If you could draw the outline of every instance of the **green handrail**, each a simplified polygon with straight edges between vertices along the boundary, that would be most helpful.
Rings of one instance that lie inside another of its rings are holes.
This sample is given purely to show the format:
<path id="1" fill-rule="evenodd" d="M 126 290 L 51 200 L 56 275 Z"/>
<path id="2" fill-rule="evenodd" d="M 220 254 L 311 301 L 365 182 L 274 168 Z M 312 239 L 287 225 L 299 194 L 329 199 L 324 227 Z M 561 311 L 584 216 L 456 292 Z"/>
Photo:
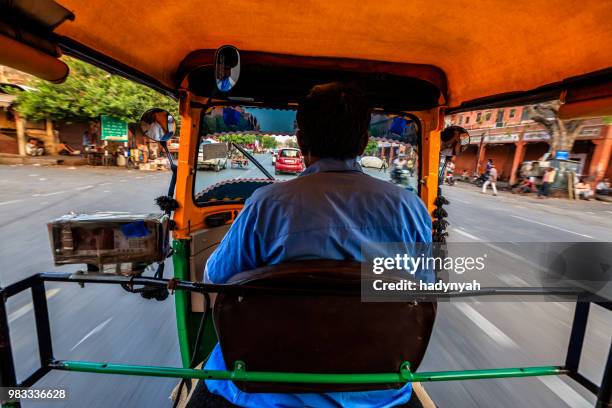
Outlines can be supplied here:
<path id="1" fill-rule="evenodd" d="M 398 372 L 392 373 L 371 373 L 349 374 L 272 372 L 247 371 L 244 363 L 240 361 L 236 362 L 234 370 L 211 370 L 153 366 L 147 366 L 75 361 L 60 360 L 50 363 L 50 368 L 62 370 L 106 374 L 117 374 L 195 379 L 290 383 L 349 384 L 363 384 L 417 382 L 446 381 L 485 379 L 557 375 L 568 374 L 568 370 L 559 366 L 549 366 L 514 368 L 505 368 L 411 373 L 408 361 L 404 363 Z"/>

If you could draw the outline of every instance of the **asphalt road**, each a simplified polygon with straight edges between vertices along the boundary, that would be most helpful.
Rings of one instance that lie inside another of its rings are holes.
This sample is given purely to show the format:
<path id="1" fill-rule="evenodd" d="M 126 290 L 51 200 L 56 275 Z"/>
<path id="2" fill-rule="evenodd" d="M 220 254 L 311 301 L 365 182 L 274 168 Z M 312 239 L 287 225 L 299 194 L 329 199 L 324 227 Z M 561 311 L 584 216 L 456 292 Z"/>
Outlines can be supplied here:
<path id="1" fill-rule="evenodd" d="M 0 230 L 3 234 L 0 249 L 0 284 L 6 285 L 40 271 L 72 270 L 76 267 L 55 267 L 51 260 L 46 222 L 70 211 L 87 212 L 99 210 L 130 211 L 156 211 L 153 198 L 165 192 L 170 174 L 85 167 L 0 166 Z M 575 304 L 556 302 L 472 302 L 468 303 L 441 303 L 431 342 L 420 370 L 447 370 L 558 364 L 563 363 Z M 165 302 L 150 301 L 128 294 L 118 287 L 59 285 L 49 284 L 47 292 L 55 354 L 56 358 L 172 366 L 180 365 L 172 298 Z M 535 200 L 524 197 L 480 195 L 472 186 L 444 187 L 444 193 L 450 200 L 449 213 L 451 240 L 471 242 L 612 241 L 612 206 L 600 203 L 579 203 L 580 211 L 560 200 Z M 579 386 L 564 378 L 543 378 L 494 380 L 427 384 L 426 389 L 440 407 L 591 407 L 595 399 Z M 23 402 L 23 406 L 110 407 L 171 407 L 168 397 L 176 381 L 169 379 L 53 372 L 38 383 L 40 387 L 67 387 L 69 401 L 50 403 Z M 8 304 L 15 359 L 21 379 L 36 366 L 38 357 L 30 298 L 22 295 L 11 299 Z M 596 306 L 590 318 L 581 371 L 599 384 L 612 332 L 612 317 Z M 220 180 L 239 177 L 260 177 L 260 172 L 252 166 L 246 169 L 227 169 L 220 172 L 199 172 L 196 184 L 199 188 Z M 270 156 L 259 157 L 271 172 Z M 389 176 L 375 170 L 366 171 L 383 179 Z"/>

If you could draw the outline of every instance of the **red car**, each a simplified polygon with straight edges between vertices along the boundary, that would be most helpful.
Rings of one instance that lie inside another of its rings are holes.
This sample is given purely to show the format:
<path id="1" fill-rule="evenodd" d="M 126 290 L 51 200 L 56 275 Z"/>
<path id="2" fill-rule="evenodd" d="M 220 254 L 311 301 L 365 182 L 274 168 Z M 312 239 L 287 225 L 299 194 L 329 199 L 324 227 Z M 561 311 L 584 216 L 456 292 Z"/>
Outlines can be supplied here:
<path id="1" fill-rule="evenodd" d="M 303 160 L 301 153 L 298 149 L 292 148 L 284 148 L 279 150 L 276 157 L 275 166 L 275 174 L 284 173 L 301 173 L 305 168 Z"/>

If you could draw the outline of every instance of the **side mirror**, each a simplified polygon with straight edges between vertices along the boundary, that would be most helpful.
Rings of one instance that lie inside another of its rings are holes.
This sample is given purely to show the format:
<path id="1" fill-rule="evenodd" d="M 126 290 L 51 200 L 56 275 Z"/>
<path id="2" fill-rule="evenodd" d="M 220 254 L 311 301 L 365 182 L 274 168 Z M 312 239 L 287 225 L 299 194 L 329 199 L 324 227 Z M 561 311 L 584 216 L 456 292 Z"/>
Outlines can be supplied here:
<path id="1" fill-rule="evenodd" d="M 223 93 L 227 93 L 234 87 L 238 80 L 240 73 L 240 56 L 237 48 L 230 46 L 222 46 L 216 51 L 215 58 L 215 76 L 217 89 Z"/>
<path id="2" fill-rule="evenodd" d="M 154 108 L 145 112 L 141 117 L 139 126 L 144 135 L 157 142 L 166 142 L 174 136 L 176 129 L 176 122 L 173 116 L 168 112 L 162 109 Z"/>
<path id="3" fill-rule="evenodd" d="M 441 155 L 448 156 L 456 156 L 467 148 L 469 144 L 469 133 L 464 128 L 457 126 L 449 126 L 442 131 L 441 136 Z"/>

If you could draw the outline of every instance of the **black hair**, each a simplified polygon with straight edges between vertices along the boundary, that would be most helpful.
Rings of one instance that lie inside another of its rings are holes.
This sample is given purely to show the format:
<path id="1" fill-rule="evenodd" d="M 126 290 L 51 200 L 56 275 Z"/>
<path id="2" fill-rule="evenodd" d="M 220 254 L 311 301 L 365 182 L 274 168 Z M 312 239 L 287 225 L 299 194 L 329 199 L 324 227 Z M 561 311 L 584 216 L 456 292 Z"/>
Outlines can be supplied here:
<path id="1" fill-rule="evenodd" d="M 353 158 L 361 154 L 367 143 L 367 138 L 370 119 L 370 107 L 363 92 L 356 85 L 333 82 L 328 84 L 318 85 L 312 88 L 306 98 L 301 102 L 297 111 L 297 123 L 300 134 L 299 140 L 302 153 L 307 154 L 320 158 L 331 158 L 342 159 Z"/>

